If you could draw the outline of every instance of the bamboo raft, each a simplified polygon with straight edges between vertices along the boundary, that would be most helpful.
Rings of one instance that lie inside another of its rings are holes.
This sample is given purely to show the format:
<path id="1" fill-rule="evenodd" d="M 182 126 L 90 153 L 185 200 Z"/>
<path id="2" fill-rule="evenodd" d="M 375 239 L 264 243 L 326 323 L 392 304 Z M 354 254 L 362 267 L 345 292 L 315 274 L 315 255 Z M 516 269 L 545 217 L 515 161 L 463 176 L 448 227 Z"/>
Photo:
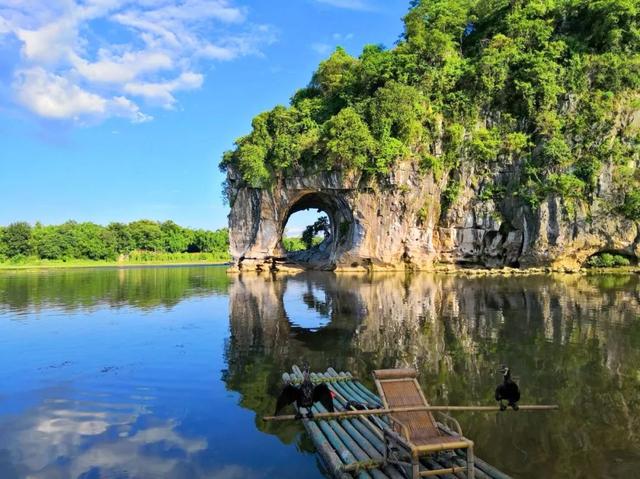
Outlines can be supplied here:
<path id="1" fill-rule="evenodd" d="M 355 414 L 347 414 L 331 419 L 323 420 L 319 417 L 313 420 L 303 417 L 302 422 L 312 440 L 323 465 L 327 472 L 336 479 L 404 479 L 406 476 L 398 466 L 384 463 L 383 456 L 384 451 L 383 430 L 389 428 L 388 419 L 382 415 L 371 415 L 364 411 L 359 411 Z M 369 405 L 375 410 L 382 404 L 380 398 L 365 387 L 348 372 L 336 372 L 332 367 L 324 373 L 311 373 L 311 378 L 314 383 L 325 382 L 334 394 L 334 407 L 337 412 L 346 412 L 347 401 L 355 401 Z M 451 468 L 451 473 L 431 476 L 444 479 L 466 479 L 466 474 L 458 470 L 465 465 L 466 453 L 460 449 L 453 452 L 441 452 L 421 459 L 422 466 L 430 470 Z M 480 479 L 512 479 L 508 475 L 476 457 L 475 462 L 475 478 Z M 293 365 L 291 373 L 283 373 L 283 381 L 295 384 L 302 382 L 303 374 L 299 367 Z M 313 415 L 328 413 L 320 403 L 316 403 L 312 409 Z M 439 423 L 439 427 L 448 434 L 453 435 L 453 431 Z"/>

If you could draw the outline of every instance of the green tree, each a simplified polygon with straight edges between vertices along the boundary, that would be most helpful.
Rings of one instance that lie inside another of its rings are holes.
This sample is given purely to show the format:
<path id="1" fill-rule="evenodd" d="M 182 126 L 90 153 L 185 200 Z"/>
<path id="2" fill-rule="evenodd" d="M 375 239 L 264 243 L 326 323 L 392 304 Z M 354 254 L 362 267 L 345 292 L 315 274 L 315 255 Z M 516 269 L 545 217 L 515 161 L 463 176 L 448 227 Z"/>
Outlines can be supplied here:
<path id="1" fill-rule="evenodd" d="M 351 107 L 346 107 L 326 123 L 323 134 L 324 146 L 324 152 L 326 156 L 326 169 L 332 169 L 336 168 L 345 170 L 356 169 L 366 169 L 370 162 L 376 149 L 375 141 L 362 117 Z"/>
<path id="2" fill-rule="evenodd" d="M 113 234 L 116 246 L 116 252 L 119 254 L 127 254 L 135 248 L 135 246 L 130 230 L 129 226 L 123 223 L 113 222 L 106 227 Z"/>
<path id="3" fill-rule="evenodd" d="M 163 250 L 174 253 L 181 252 L 186 252 L 192 241 L 193 234 L 190 230 L 181 227 L 172 221 L 166 221 L 161 224 L 163 246 Z"/>
<path id="4" fill-rule="evenodd" d="M 76 257 L 95 260 L 115 259 L 117 250 L 117 244 L 115 236 L 111 231 L 104 227 L 90 222 L 74 224 L 71 229 L 72 236 L 76 252 Z"/>
<path id="5" fill-rule="evenodd" d="M 310 87 L 318 91 L 325 99 L 328 111 L 333 113 L 338 111 L 351 102 L 355 93 L 354 88 L 356 84 L 358 60 L 351 56 L 342 48 L 338 47 L 327 60 L 321 62 L 311 81 Z"/>
<path id="6" fill-rule="evenodd" d="M 6 259 L 7 255 L 7 244 L 5 240 L 5 228 L 1 226 L 0 227 L 0 261 L 2 261 Z"/>
<path id="7" fill-rule="evenodd" d="M 300 237 L 284 237 L 282 240 L 283 248 L 288 252 L 304 251 L 309 248 L 307 246 Z"/>
<path id="8" fill-rule="evenodd" d="M 75 250 L 73 244 L 73 240 L 72 236 L 68 234 L 59 226 L 45 226 L 40 224 L 36 224 L 32 232 L 32 243 L 34 252 L 39 258 L 46 259 L 57 259 L 70 258 L 75 256 Z"/>
<path id="9" fill-rule="evenodd" d="M 330 224 L 328 219 L 326 216 L 322 216 L 315 221 L 312 225 L 308 225 L 305 229 L 302 234 L 301 241 L 306 247 L 308 249 L 314 246 L 315 239 L 319 232 L 323 231 L 326 238 L 330 233 Z"/>
<path id="10" fill-rule="evenodd" d="M 32 230 L 30 225 L 25 222 L 13 222 L 4 229 L 4 239 L 6 254 L 8 257 L 23 256 L 27 256 L 32 253 L 31 236 Z"/>
<path id="11" fill-rule="evenodd" d="M 163 251 L 163 238 L 162 231 L 158 222 L 147 220 L 139 220 L 128 224 L 134 248 L 135 249 L 150 251 Z"/>
<path id="12" fill-rule="evenodd" d="M 226 253 L 229 248 L 229 237 L 227 228 L 223 228 L 215 231 L 195 230 L 193 233 L 191 243 L 189 247 L 189 252 L 207 252 Z"/>

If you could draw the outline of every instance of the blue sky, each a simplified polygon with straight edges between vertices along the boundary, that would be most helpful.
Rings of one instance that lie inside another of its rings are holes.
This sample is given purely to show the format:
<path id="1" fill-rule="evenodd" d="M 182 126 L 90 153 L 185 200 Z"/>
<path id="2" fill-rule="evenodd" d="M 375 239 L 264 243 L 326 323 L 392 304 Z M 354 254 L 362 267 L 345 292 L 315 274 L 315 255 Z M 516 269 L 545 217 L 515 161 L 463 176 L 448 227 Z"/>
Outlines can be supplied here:
<path id="1" fill-rule="evenodd" d="M 0 225 L 19 220 L 59 223 L 69 219 L 102 223 L 148 218 L 158 220 L 172 219 L 185 226 L 211 228 L 226 227 L 228 207 L 222 203 L 221 186 L 224 177 L 217 167 L 223 151 L 232 147 L 234 139 L 248 132 L 253 115 L 279 104 L 286 104 L 295 90 L 307 84 L 317 64 L 339 44 L 356 56 L 367 43 L 380 43 L 391 47 L 402 31 L 401 18 L 408 9 L 408 0 L 107 0 L 0 0 L 0 209 Z"/>

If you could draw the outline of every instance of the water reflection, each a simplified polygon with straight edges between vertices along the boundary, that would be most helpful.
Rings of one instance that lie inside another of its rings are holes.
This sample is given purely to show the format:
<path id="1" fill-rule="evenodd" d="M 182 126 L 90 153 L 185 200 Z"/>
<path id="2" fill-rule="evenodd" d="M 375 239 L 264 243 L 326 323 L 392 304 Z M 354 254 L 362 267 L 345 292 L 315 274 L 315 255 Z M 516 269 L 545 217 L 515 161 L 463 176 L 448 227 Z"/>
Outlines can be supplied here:
<path id="1" fill-rule="evenodd" d="M 357 277 L 310 274 L 294 277 L 276 278 L 245 276 L 230 286 L 230 319 L 232 335 L 227 348 L 229 386 L 243 395 L 242 404 L 261 415 L 271 411 L 281 371 L 305 358 L 316 368 L 334 367 L 352 371 L 366 381 L 373 368 L 411 366 L 419 368 L 424 389 L 435 404 L 489 404 L 498 379 L 495 366 L 507 362 L 519 377 L 526 403 L 559 403 L 563 411 L 557 414 L 461 415 L 465 428 L 478 444 L 479 453 L 517 477 L 537 477 L 541 467 L 553 477 L 622 476 L 640 465 L 640 310 L 638 276 L 573 276 L 477 279 L 430 275 Z M 323 328 L 301 329 L 304 318 L 291 318 L 292 304 L 301 316 L 321 314 L 326 319 Z M 286 442 L 298 440 L 293 427 L 258 424 Z M 293 297 L 288 291 L 295 291 L 303 297 Z"/>
<path id="2" fill-rule="evenodd" d="M 220 374 L 225 367 L 224 348 L 229 329 L 226 290 L 230 280 L 223 268 L 188 268 L 55 271 L 44 273 L 20 272 L 0 275 L 0 386 L 0 479 L 28 478 L 130 478 L 207 479 L 320 477 L 313 454 L 300 455 L 293 446 L 282 445 L 277 438 L 258 432 L 254 424 L 254 413 L 238 407 L 239 394 L 227 390 Z"/>
<path id="3" fill-rule="evenodd" d="M 201 437 L 187 438 L 179 430 L 180 423 L 174 419 L 161 419 L 153 416 L 146 408 L 131 404 L 92 403 L 73 401 L 63 398 L 49 400 L 6 425 L 0 433 L 0 443 L 12 443 L 9 454 L 22 459 L 14 474 L 34 478 L 111 477 L 120 477 L 124 474 L 130 477 L 176 477 L 178 471 L 188 469 L 193 461 L 193 456 L 207 448 L 207 440 Z M 157 455 L 154 450 L 163 452 Z"/>
<path id="4" fill-rule="evenodd" d="M 72 311 L 84 308 L 93 308 L 106 305 L 115 308 L 130 306 L 141 309 L 151 309 L 161 306 L 171 308 L 188 297 L 209 295 L 215 292 L 225 294 L 229 280 L 222 267 L 144 267 L 140 268 L 82 268 L 55 270 L 45 270 L 29 272 L 21 271 L 0 271 L 0 314 L 35 312 L 52 308 L 58 308 L 64 311 Z M 218 269 L 217 274 L 211 274 L 213 268 Z"/>
<path id="5" fill-rule="evenodd" d="M 311 445 L 298 424 L 263 424 L 259 417 L 273 410 L 282 370 L 306 360 L 315 369 L 333 368 L 355 372 L 368 386 L 373 368 L 411 366 L 420 369 L 422 385 L 434 404 L 491 404 L 493 390 L 499 379 L 495 366 L 507 362 L 519 377 L 525 403 L 560 403 L 562 410 L 558 414 L 460 415 L 459 419 L 483 457 L 516 477 L 534 478 L 544 469 L 546 477 L 633 477 L 640 466 L 640 288 L 638 276 L 479 278 L 427 275 L 380 275 L 369 277 L 312 273 L 296 276 L 227 276 L 223 268 L 146 268 L 0 274 L 0 438 L 0 478 L 150 478 L 321 477 Z"/>

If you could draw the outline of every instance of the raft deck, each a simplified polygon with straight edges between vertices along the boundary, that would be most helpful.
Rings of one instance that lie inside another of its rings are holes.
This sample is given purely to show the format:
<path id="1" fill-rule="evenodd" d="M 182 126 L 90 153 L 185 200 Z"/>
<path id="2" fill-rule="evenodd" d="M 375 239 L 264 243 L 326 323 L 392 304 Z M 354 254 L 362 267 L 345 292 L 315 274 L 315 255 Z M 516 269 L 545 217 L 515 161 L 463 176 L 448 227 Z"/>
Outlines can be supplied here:
<path id="1" fill-rule="evenodd" d="M 371 415 L 333 420 L 317 420 L 301 419 L 313 442 L 323 465 L 331 477 L 342 479 L 402 479 L 406 477 L 398 465 L 384 464 L 383 457 L 384 450 L 383 429 L 389 428 L 388 418 Z M 366 404 L 371 409 L 379 409 L 382 404 L 380 398 L 365 387 L 348 372 L 336 372 L 332 367 L 324 373 L 310 373 L 313 383 L 325 382 L 334 394 L 334 407 L 336 411 L 346 411 L 347 400 Z M 425 468 L 432 470 L 466 465 L 466 453 L 462 449 L 454 452 L 445 451 L 420 459 Z M 475 462 L 475 478 L 480 479 L 511 479 L 509 476 L 476 457 Z M 293 373 L 283 373 L 283 380 L 294 384 L 302 382 L 303 375 L 299 367 L 292 366 Z M 430 476 L 445 479 L 463 479 L 468 476 L 463 472 Z M 315 413 L 328 412 L 320 403 L 316 403 L 311 410 Z M 448 434 L 454 434 L 451 430 L 438 422 L 439 427 Z"/>

